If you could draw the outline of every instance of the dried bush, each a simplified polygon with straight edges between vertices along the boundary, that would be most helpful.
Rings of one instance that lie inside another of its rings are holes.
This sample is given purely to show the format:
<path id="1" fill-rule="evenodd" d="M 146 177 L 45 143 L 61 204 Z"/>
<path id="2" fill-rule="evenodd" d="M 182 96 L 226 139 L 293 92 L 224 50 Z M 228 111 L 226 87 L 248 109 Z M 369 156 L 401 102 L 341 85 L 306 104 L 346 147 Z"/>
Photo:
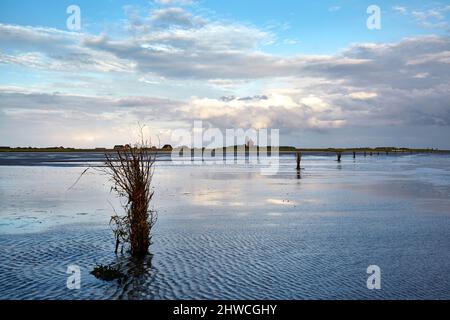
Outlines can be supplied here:
<path id="1" fill-rule="evenodd" d="M 112 153 L 106 153 L 105 167 L 104 171 L 108 174 L 113 184 L 112 190 L 116 192 L 119 197 L 123 197 L 127 200 L 124 205 L 125 215 L 123 216 L 116 214 L 112 216 L 110 221 L 116 240 L 116 245 L 115 252 L 117 253 L 118 247 L 120 243 L 129 243 L 132 256 L 142 256 L 148 253 L 148 250 L 151 243 L 151 231 L 157 219 L 157 213 L 149 208 L 154 193 L 151 189 L 151 184 L 154 171 L 154 166 L 156 155 L 151 149 L 149 144 L 142 138 L 141 142 L 133 146 L 127 146 Z"/>

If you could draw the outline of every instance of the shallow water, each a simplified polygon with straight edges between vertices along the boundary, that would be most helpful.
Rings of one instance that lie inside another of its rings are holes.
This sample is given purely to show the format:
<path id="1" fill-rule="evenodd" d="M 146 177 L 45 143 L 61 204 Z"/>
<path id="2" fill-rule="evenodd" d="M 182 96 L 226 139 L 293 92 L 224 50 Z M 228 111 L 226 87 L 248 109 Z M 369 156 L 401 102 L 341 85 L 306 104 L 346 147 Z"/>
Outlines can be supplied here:
<path id="1" fill-rule="evenodd" d="M 98 160 L 95 155 L 75 154 L 59 156 L 55 154 L 28 155 L 0 154 L 0 299 L 164 299 L 168 298 L 189 299 L 450 299 L 450 157 L 445 155 L 422 155 L 358 156 L 355 161 L 346 155 L 339 165 L 334 157 L 305 155 L 302 160 L 301 177 L 296 174 L 294 156 L 280 156 L 280 171 L 275 176 L 263 176 L 258 165 L 177 165 L 167 161 L 158 161 L 154 180 L 155 195 L 153 205 L 159 214 L 151 248 L 153 256 L 145 261 L 132 261 L 125 255 L 114 256 L 114 240 L 108 224 L 113 208 L 120 211 L 120 202 L 110 191 L 110 185 L 105 176 L 91 169 L 73 188 L 69 189 L 88 163 Z M 121 281 L 104 282 L 89 274 L 95 264 L 116 262 L 129 276 Z M 368 265 L 380 265 L 382 276 L 382 290 L 369 290 L 366 286 Z M 80 290 L 69 290 L 66 286 L 68 265 L 79 265 L 82 273 Z M 34 157 L 41 160 L 25 161 Z"/>

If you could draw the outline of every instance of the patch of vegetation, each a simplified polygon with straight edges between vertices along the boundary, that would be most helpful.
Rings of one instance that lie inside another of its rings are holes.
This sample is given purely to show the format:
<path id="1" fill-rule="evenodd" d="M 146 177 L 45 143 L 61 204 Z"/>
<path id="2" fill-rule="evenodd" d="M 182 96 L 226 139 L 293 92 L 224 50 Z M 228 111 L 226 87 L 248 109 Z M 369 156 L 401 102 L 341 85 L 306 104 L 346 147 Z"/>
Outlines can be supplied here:
<path id="1" fill-rule="evenodd" d="M 117 253 L 119 244 L 129 243 L 130 247 L 131 255 L 135 257 L 147 255 L 151 241 L 151 231 L 157 220 L 157 213 L 149 208 L 153 195 L 151 188 L 151 184 L 154 170 L 155 154 L 151 152 L 150 143 L 143 138 L 142 127 L 141 129 L 141 141 L 133 146 L 129 145 L 122 149 L 117 149 L 115 154 L 105 154 L 106 159 L 104 172 L 108 175 L 113 184 L 112 190 L 120 197 L 124 197 L 126 200 L 124 207 L 125 215 L 116 215 L 112 216 L 110 221 L 116 240 L 115 253 Z"/>
<path id="2" fill-rule="evenodd" d="M 111 281 L 116 279 L 120 279 L 124 277 L 124 275 L 119 269 L 119 267 L 111 265 L 107 265 L 97 264 L 91 272 L 92 276 L 93 275 L 97 278 L 106 281 Z"/>

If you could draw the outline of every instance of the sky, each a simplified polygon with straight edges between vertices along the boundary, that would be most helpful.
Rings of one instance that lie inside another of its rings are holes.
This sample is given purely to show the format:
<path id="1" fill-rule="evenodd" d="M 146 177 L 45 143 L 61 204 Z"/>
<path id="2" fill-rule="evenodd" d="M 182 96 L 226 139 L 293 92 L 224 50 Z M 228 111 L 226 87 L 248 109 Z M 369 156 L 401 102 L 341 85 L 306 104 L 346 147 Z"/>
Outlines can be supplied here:
<path id="1" fill-rule="evenodd" d="M 396 146 L 450 149 L 450 1 L 373 1 L 223 0 L 56 1 L 50 0 L 33 1 L 1 0 L 0 5 L 0 146 L 38 146 L 105 147 L 133 142 L 140 124 L 145 126 L 145 133 L 155 141 L 177 145 L 171 136 L 174 129 L 191 129 L 195 121 L 202 121 L 205 128 L 234 129 L 280 129 L 280 144 L 301 147 L 361 147 Z M 378 28 L 368 28 L 367 20 L 374 22 L 372 4 L 380 9 Z M 74 29 L 73 11 L 66 11 L 71 4 L 80 8 L 79 27 Z"/>

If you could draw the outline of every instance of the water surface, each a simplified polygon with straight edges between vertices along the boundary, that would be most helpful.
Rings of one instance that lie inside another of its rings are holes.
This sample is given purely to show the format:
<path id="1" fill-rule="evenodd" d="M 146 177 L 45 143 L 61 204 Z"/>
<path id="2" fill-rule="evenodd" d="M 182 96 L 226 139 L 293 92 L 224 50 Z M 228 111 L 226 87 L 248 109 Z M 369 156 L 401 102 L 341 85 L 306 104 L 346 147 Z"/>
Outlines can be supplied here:
<path id="1" fill-rule="evenodd" d="M 159 219 L 154 231 L 151 260 L 132 261 L 125 255 L 114 256 L 114 239 L 107 223 L 114 209 L 120 212 L 120 202 L 110 191 L 110 182 L 97 170 L 89 170 L 74 188 L 69 189 L 87 165 L 101 162 L 101 154 L 0 154 L 0 299 L 330 299 L 450 299 L 450 157 L 445 155 L 395 155 L 351 158 L 345 155 L 341 163 L 336 162 L 334 157 L 307 155 L 303 157 L 301 175 L 296 174 L 294 156 L 281 156 L 279 173 L 273 176 L 261 175 L 258 165 L 176 165 L 168 161 L 158 161 L 153 184 L 155 192 L 153 207 L 159 212 Z M 130 276 L 122 281 L 103 282 L 89 273 L 95 264 L 116 262 Z M 374 264 L 380 266 L 382 273 L 382 290 L 368 290 L 366 286 L 366 267 Z M 82 274 L 80 291 L 66 289 L 67 267 L 74 264 L 80 266 Z"/>

